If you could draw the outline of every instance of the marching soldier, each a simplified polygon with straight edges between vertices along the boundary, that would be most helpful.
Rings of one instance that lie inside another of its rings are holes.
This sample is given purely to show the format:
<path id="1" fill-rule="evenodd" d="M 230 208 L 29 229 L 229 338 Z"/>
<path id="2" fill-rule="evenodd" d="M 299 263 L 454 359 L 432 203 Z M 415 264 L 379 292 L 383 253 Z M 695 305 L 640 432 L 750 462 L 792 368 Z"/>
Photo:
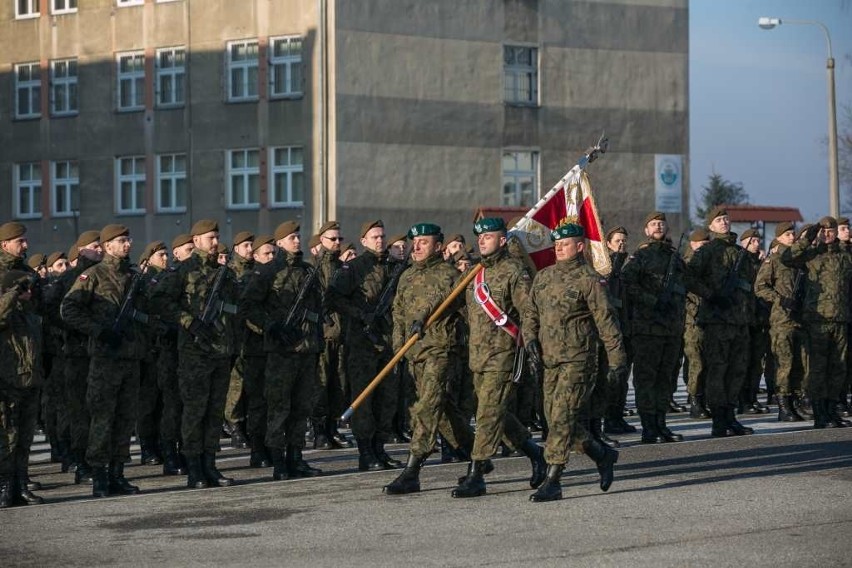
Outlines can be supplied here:
<path id="1" fill-rule="evenodd" d="M 510 257 L 506 249 L 506 227 L 502 218 L 482 218 L 474 224 L 473 231 L 476 236 L 483 268 L 477 273 L 475 280 L 466 290 L 470 338 L 469 365 L 474 374 L 474 387 L 477 400 L 475 437 L 468 474 L 451 493 L 453 497 L 463 498 L 480 496 L 486 493 L 485 474 L 493 468 L 489 458 L 494 454 L 502 440 L 506 440 L 512 447 L 523 452 L 531 461 L 532 473 L 528 484 L 535 489 L 544 481 L 546 466 L 542 448 L 533 442 L 527 429 L 507 408 L 524 368 L 523 340 L 519 326 L 521 312 L 527 300 L 531 279 L 522 262 Z"/>
<path id="2" fill-rule="evenodd" d="M 555 245 L 556 263 L 538 272 L 533 282 L 523 315 L 522 330 L 530 363 L 535 372 L 544 374 L 544 402 L 549 428 L 544 457 L 548 465 L 546 479 L 530 498 L 534 503 L 562 499 L 560 479 L 571 449 L 581 450 L 595 462 L 599 473 L 601 490 L 607 491 L 613 480 L 613 467 L 618 458 L 618 452 L 590 437 L 580 417 L 595 386 L 598 342 L 602 341 L 606 347 L 610 369 L 607 382 L 618 384 L 626 370 L 627 361 L 615 310 L 610 301 L 602 277 L 586 264 L 583 255 L 585 248 L 585 233 L 580 225 L 567 223 L 551 231 L 551 239 Z"/>
<path id="3" fill-rule="evenodd" d="M 413 380 L 407 368 L 404 358 L 396 367 L 393 372 L 399 385 L 396 412 L 394 420 L 394 438 L 397 443 L 410 443 L 410 407 L 416 396 Z M 407 233 L 402 233 L 389 236 L 386 240 L 387 244 L 387 261 L 393 271 L 406 269 L 409 263 L 409 258 L 407 252 Z"/>

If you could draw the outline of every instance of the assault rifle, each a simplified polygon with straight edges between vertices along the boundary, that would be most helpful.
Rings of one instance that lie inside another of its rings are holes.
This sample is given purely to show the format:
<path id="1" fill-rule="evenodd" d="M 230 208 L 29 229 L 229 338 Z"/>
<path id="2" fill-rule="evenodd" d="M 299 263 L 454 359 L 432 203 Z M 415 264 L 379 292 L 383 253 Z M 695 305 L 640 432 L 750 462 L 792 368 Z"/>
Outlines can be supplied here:
<path id="1" fill-rule="evenodd" d="M 223 312 L 233 314 L 237 314 L 237 309 L 235 305 L 226 303 L 221 297 L 225 278 L 229 270 L 230 254 L 228 260 L 218 268 L 214 278 L 213 283 L 207 294 L 204 306 L 199 319 L 205 326 L 213 326 L 220 333 L 224 332 L 224 327 L 219 318 Z M 199 338 L 196 336 L 195 342 L 199 343 Z"/>
<path id="2" fill-rule="evenodd" d="M 806 270 L 798 269 L 795 276 L 792 291 L 791 297 L 789 300 L 789 311 L 795 313 L 801 311 L 804 298 L 803 297 L 805 277 Z"/>
<path id="3" fill-rule="evenodd" d="M 720 296 L 731 297 L 737 288 L 741 288 L 745 290 L 750 289 L 740 278 L 739 275 L 740 268 L 748 253 L 747 249 L 740 247 L 737 253 L 737 256 L 733 265 L 727 275 L 719 294 Z"/>
<path id="4" fill-rule="evenodd" d="M 304 305 L 306 301 L 308 291 L 314 286 L 319 277 L 320 271 L 319 267 L 311 269 L 307 268 L 310 272 L 304 281 L 296 297 L 283 322 L 283 330 L 295 330 L 301 326 L 305 319 L 310 319 L 308 311 Z M 314 314 L 314 323 L 319 323 L 319 314 Z M 296 344 L 296 341 L 291 342 Z"/>
<path id="5" fill-rule="evenodd" d="M 389 312 L 392 306 L 398 282 L 402 274 L 408 267 L 408 255 L 406 254 L 404 259 L 395 266 L 377 301 L 375 308 L 365 323 L 364 331 L 370 341 L 375 344 L 381 342 L 378 337 L 376 328 L 379 322 L 383 320 Z"/>
<path id="6" fill-rule="evenodd" d="M 148 325 L 149 319 L 148 315 L 135 309 L 135 302 L 141 280 L 147 269 L 147 260 L 140 265 L 139 271 L 135 272 L 132 276 L 118 313 L 115 318 L 111 327 L 113 333 L 119 335 L 123 335 L 127 325 L 132 321 Z"/>
<path id="7" fill-rule="evenodd" d="M 676 284 L 675 273 L 677 263 L 680 258 L 680 251 L 687 233 L 682 233 L 678 242 L 677 248 L 672 251 L 662 283 L 662 290 L 654 306 L 655 317 L 663 323 L 667 322 L 670 316 L 668 308 L 672 302 L 672 297 L 676 291 L 684 292 L 682 286 Z"/>

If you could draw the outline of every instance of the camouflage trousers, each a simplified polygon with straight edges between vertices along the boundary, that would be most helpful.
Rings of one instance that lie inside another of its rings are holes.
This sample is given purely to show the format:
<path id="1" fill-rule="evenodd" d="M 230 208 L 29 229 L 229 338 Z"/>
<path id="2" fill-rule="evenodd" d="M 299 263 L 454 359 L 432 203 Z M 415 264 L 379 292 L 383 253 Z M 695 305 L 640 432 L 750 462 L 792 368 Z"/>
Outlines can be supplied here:
<path id="1" fill-rule="evenodd" d="M 805 391 L 803 384 L 805 364 L 807 357 L 805 349 L 805 338 L 804 333 L 800 328 L 785 326 L 775 326 L 770 329 L 771 352 L 775 367 L 777 395 L 786 396 Z"/>
<path id="2" fill-rule="evenodd" d="M 620 385 L 610 385 L 607 380 L 609 368 L 607 355 L 602 343 L 600 343 L 598 348 L 595 386 L 589 398 L 589 404 L 582 410 L 584 418 L 589 419 L 599 419 L 605 416 L 607 411 L 611 404 L 619 395 Z"/>
<path id="3" fill-rule="evenodd" d="M 140 369 L 140 380 L 136 434 L 139 439 L 156 441 L 159 436 L 159 431 L 161 408 L 161 392 L 158 385 L 159 373 L 157 362 L 159 354 L 157 350 L 141 362 Z"/>
<path id="4" fill-rule="evenodd" d="M 241 354 L 235 358 L 231 367 L 229 382 L 224 411 L 224 420 L 229 424 L 233 424 L 246 421 L 246 404 L 244 388 L 245 362 Z"/>
<path id="5" fill-rule="evenodd" d="M 416 456 L 427 456 L 432 452 L 439 432 L 449 445 L 454 448 L 464 448 L 469 451 L 472 447 L 474 435 L 469 423 L 464 418 L 449 393 L 449 381 L 451 377 L 450 359 L 445 355 L 437 355 L 424 361 L 409 362 L 409 369 L 414 379 L 417 398 L 411 408 L 411 418 L 412 434 L 409 452 Z"/>
<path id="6" fill-rule="evenodd" d="M 389 373 L 379 385 L 361 404 L 355 411 L 351 419 L 352 432 L 356 440 L 370 440 L 375 436 L 385 443 L 393 433 L 393 419 L 397 409 L 400 379 L 398 373 Z M 390 355 L 386 353 L 378 353 L 370 342 L 354 335 L 350 337 L 351 344 L 348 353 L 348 370 L 347 375 L 350 385 L 352 399 L 356 399 L 390 359 Z"/>
<path id="7" fill-rule="evenodd" d="M 637 412 L 641 414 L 653 415 L 667 412 L 669 401 L 673 393 L 672 386 L 672 376 L 677 373 L 682 340 L 680 336 L 664 336 L 642 335 L 637 334 L 631 337 L 633 351 L 636 355 L 633 366 L 633 378 L 635 390 Z"/>
<path id="8" fill-rule="evenodd" d="M 324 418 L 338 416 L 346 409 L 346 353 L 348 346 L 338 340 L 326 340 L 325 348 L 319 355 L 318 381 L 310 416 L 318 425 Z"/>
<path id="9" fill-rule="evenodd" d="M 68 418 L 70 437 L 70 450 L 82 453 L 86 451 L 88 444 L 90 417 L 87 401 L 88 380 L 90 361 L 90 357 L 66 357 L 64 374 L 65 384 L 66 409 Z"/>
<path id="10" fill-rule="evenodd" d="M 715 324 L 706 324 L 705 331 L 704 354 L 703 360 L 706 373 L 705 395 L 707 406 L 711 409 L 727 406 L 737 406 L 739 398 L 739 394 L 746 377 L 748 358 L 749 331 L 747 325 Z"/>
<path id="11" fill-rule="evenodd" d="M 769 330 L 767 326 L 749 326 L 749 357 L 746 378 L 743 386 L 744 394 L 751 396 L 756 396 L 758 392 L 759 386 L 764 373 L 764 365 L 769 348 L 770 343 L 769 334 Z"/>
<path id="12" fill-rule="evenodd" d="M 488 459 L 496 452 L 501 440 L 506 440 L 513 449 L 519 450 L 530 437 L 529 433 L 515 415 L 508 411 L 508 405 L 516 388 L 510 372 L 476 372 L 474 376 L 474 386 L 477 398 L 476 419 L 476 427 L 472 455 L 472 459 L 480 461 Z"/>
<path id="13" fill-rule="evenodd" d="M 242 365 L 243 388 L 246 408 L 246 432 L 251 440 L 261 442 L 265 439 L 268 419 L 266 397 L 265 392 L 267 355 L 249 355 L 241 354 L 236 365 Z"/>
<path id="14" fill-rule="evenodd" d="M 305 447 L 305 436 L 307 429 L 307 422 L 314 400 L 317 383 L 317 353 L 289 353 L 283 354 L 272 352 L 267 354 L 266 373 L 266 386 L 265 391 L 268 416 L 266 438 L 266 446 L 270 448 L 283 449 L 290 445 L 300 449 Z"/>
<path id="15" fill-rule="evenodd" d="M 183 409 L 177 375 L 178 363 L 178 356 L 176 346 L 168 345 L 160 348 L 157 364 L 157 373 L 158 387 L 162 395 L 162 405 L 159 429 L 161 439 L 166 442 L 175 443 L 181 441 L 181 420 Z"/>
<path id="16" fill-rule="evenodd" d="M 450 358 L 451 374 L 449 381 L 449 392 L 453 402 L 463 417 L 468 423 L 474 416 L 478 405 L 474 383 L 474 375 L 469 366 L 469 349 L 465 346 L 454 351 Z M 517 400 L 513 394 L 513 401 L 517 407 Z"/>
<path id="17" fill-rule="evenodd" d="M 106 466 L 112 461 L 124 462 L 130 455 L 129 449 L 136 418 L 136 408 L 139 394 L 140 362 L 136 360 L 124 360 L 93 357 L 91 361 L 86 398 L 90 414 L 90 425 L 86 461 L 93 466 Z"/>
<path id="18" fill-rule="evenodd" d="M 230 358 L 205 356 L 181 351 L 178 356 L 178 382 L 183 408 L 181 420 L 182 446 L 181 452 L 188 457 L 198 456 L 202 453 L 216 453 L 219 449 L 219 445 L 225 401 L 230 373 Z"/>
<path id="19" fill-rule="evenodd" d="M 591 394 L 595 386 L 596 357 L 591 357 L 589 361 L 574 363 L 565 363 L 553 368 L 545 368 L 543 387 L 545 414 L 548 422 L 549 432 L 544 451 L 546 463 L 555 465 L 568 464 L 570 450 L 582 451 L 582 443 L 589 439 L 589 433 L 583 423 L 583 415 L 590 401 Z"/>
<path id="20" fill-rule="evenodd" d="M 687 390 L 689 395 L 693 397 L 698 396 L 703 396 L 705 389 L 705 373 L 703 357 L 704 332 L 703 328 L 697 325 L 688 323 L 685 327 L 684 338 L 684 369 L 687 376 Z"/>
<path id="21" fill-rule="evenodd" d="M 51 363 L 45 365 L 46 379 L 41 395 L 42 408 L 41 412 L 46 435 L 51 444 L 61 441 L 66 442 L 70 439 L 70 435 L 65 390 L 65 359 L 62 353 L 51 357 Z"/>
<path id="22" fill-rule="evenodd" d="M 27 470 L 30 450 L 33 440 L 37 423 L 39 402 L 39 389 L 0 389 L 0 479 L 7 478 L 18 472 Z"/>
<path id="23" fill-rule="evenodd" d="M 846 323 L 807 324 L 807 371 L 808 391 L 812 400 L 837 399 L 845 384 L 848 346 L 847 327 Z"/>

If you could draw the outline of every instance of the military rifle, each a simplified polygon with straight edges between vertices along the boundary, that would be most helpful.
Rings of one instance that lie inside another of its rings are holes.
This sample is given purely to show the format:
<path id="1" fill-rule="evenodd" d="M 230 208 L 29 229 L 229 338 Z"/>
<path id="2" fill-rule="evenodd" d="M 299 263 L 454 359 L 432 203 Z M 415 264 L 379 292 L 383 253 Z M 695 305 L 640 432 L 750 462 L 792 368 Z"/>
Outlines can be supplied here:
<path id="1" fill-rule="evenodd" d="M 230 270 L 229 265 L 231 257 L 229 253 L 227 261 L 218 268 L 213 280 L 213 283 L 207 294 L 204 306 L 199 320 L 206 326 L 213 326 L 219 333 L 223 332 L 224 327 L 218 317 L 224 312 L 234 314 L 238 313 L 235 305 L 226 303 L 221 297 L 223 284 L 228 271 Z M 194 340 L 197 344 L 200 340 L 197 336 Z"/>
<path id="2" fill-rule="evenodd" d="M 294 330 L 301 326 L 308 315 L 308 311 L 304 306 L 307 296 L 308 291 L 314 286 L 319 277 L 320 271 L 319 267 L 311 268 L 305 267 L 310 271 L 307 277 L 304 281 L 298 293 L 283 322 L 283 328 L 286 330 Z M 319 314 L 315 315 L 314 323 L 318 323 L 319 319 Z"/>
<path id="3" fill-rule="evenodd" d="M 113 333 L 117 335 L 123 335 L 128 322 L 135 321 L 144 324 L 148 324 L 149 320 L 148 315 L 135 309 L 135 303 L 140 283 L 147 269 L 148 264 L 146 260 L 140 266 L 138 271 L 133 274 L 124 297 L 118 313 L 115 318 L 111 327 Z"/>
<path id="4" fill-rule="evenodd" d="M 398 282 L 402 274 L 408 267 L 408 253 L 394 268 L 378 299 L 375 307 L 364 327 L 364 331 L 370 341 L 375 344 L 381 341 L 376 334 L 376 328 L 379 322 L 383 320 L 389 312 L 392 306 Z"/>
<path id="5" fill-rule="evenodd" d="M 664 323 L 668 321 L 668 307 L 671 303 L 673 294 L 677 291 L 683 293 L 684 291 L 682 286 L 676 285 L 675 272 L 677 263 L 680 258 L 680 250 L 687 233 L 682 233 L 677 246 L 671 253 L 664 278 L 661 286 L 662 290 L 654 306 L 655 318 Z"/>
<path id="6" fill-rule="evenodd" d="M 803 297 L 806 270 L 798 269 L 795 275 L 789 307 L 789 311 L 795 313 L 801 311 L 804 298 Z"/>
<path id="7" fill-rule="evenodd" d="M 740 268 L 748 253 L 747 249 L 740 247 L 739 249 L 734 263 L 727 275 L 719 294 L 720 296 L 731 297 L 736 289 L 740 288 L 747 291 L 751 288 L 740 279 L 739 274 Z"/>

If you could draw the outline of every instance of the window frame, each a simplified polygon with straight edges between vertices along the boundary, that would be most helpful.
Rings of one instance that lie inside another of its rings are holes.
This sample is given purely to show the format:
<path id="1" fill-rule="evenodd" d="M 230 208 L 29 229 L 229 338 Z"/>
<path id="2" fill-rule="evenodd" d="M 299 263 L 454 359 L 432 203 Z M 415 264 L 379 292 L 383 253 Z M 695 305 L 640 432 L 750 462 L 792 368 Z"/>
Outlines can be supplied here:
<path id="1" fill-rule="evenodd" d="M 259 71 L 260 63 L 260 47 L 258 39 L 253 39 L 233 40 L 226 43 L 226 102 L 231 103 L 254 102 L 259 100 L 260 96 Z M 244 76 L 241 83 L 247 94 L 251 90 L 250 71 L 254 67 L 256 76 L 254 83 L 255 94 L 233 95 L 233 71 L 237 69 L 243 69 Z M 232 48 L 240 45 L 247 47 L 251 45 L 255 46 L 256 52 L 253 66 L 250 59 L 234 61 L 232 53 Z"/>
<path id="2" fill-rule="evenodd" d="M 145 202 L 145 191 L 147 191 L 146 157 L 143 155 L 132 155 L 128 156 L 117 156 L 114 161 L 115 175 L 115 185 L 114 189 L 115 193 L 115 210 L 117 215 L 141 215 L 146 213 Z M 127 182 L 132 184 L 133 207 L 122 208 L 122 183 Z M 133 173 L 128 175 L 122 174 L 121 164 L 125 160 L 133 160 Z M 137 195 L 139 182 L 143 183 L 141 195 Z M 137 163 L 141 161 L 141 173 L 138 172 Z"/>
<path id="3" fill-rule="evenodd" d="M 526 148 L 504 148 L 501 152 L 501 177 L 502 183 L 500 197 L 501 206 L 528 207 L 533 207 L 541 197 L 540 176 L 540 152 L 538 149 Z M 520 179 L 524 177 L 531 177 L 533 178 L 533 192 L 528 203 L 524 203 Z M 521 169 L 517 166 L 520 154 L 529 154 L 532 161 L 532 170 Z M 506 198 L 506 178 L 513 178 L 514 194 L 514 199 L 512 203 L 507 203 Z M 503 162 L 507 154 L 514 154 L 515 169 L 505 169 Z"/>
<path id="4" fill-rule="evenodd" d="M 140 6 L 144 4 L 144 0 L 116 0 L 117 7 L 123 7 Z"/>
<path id="5" fill-rule="evenodd" d="M 270 147 L 268 151 L 268 158 L 270 187 L 268 188 L 269 204 L 269 208 L 299 208 L 304 207 L 305 177 L 305 151 L 304 146 L 291 145 L 285 146 Z M 285 175 L 287 180 L 286 187 L 286 191 L 289 201 L 281 201 L 276 199 L 277 179 L 277 175 Z M 301 174 L 303 183 L 302 191 L 303 193 L 302 200 L 298 201 L 293 199 L 293 174 Z M 287 165 L 281 165 L 276 163 L 276 151 L 287 149 L 288 161 Z M 292 159 L 293 149 L 297 149 L 301 151 L 302 159 L 300 164 L 294 165 Z"/>
<path id="6" fill-rule="evenodd" d="M 260 208 L 260 148 L 255 147 L 251 148 L 230 149 L 225 151 L 225 156 L 226 162 L 225 166 L 226 193 L 227 209 L 236 210 L 255 210 Z M 236 152 L 241 152 L 245 153 L 245 162 L 248 163 L 248 152 L 257 152 L 257 167 L 251 167 L 233 168 L 233 157 Z M 233 182 L 236 175 L 242 176 L 244 183 L 244 198 L 243 202 L 235 203 L 233 199 Z M 258 202 L 249 202 L 250 195 L 251 175 L 257 176 L 258 188 Z"/>
<path id="7" fill-rule="evenodd" d="M 305 80 L 304 73 L 305 68 L 303 59 L 304 47 L 304 37 L 299 35 L 279 36 L 269 38 L 268 57 L 268 91 L 270 99 L 295 99 L 304 97 L 304 84 Z M 292 69 L 294 64 L 298 64 L 300 71 L 298 90 L 287 90 L 280 92 L 275 91 L 276 79 L 279 69 L 283 68 L 285 75 L 285 85 L 293 87 Z M 283 56 L 274 56 L 276 42 L 284 42 L 291 43 L 298 39 L 300 44 L 298 56 L 289 55 Z"/>
<path id="8" fill-rule="evenodd" d="M 41 69 L 40 62 L 26 62 L 13 65 L 14 79 L 14 118 L 17 120 L 24 120 L 37 119 L 41 117 L 41 103 L 42 99 L 41 86 Z M 19 106 L 21 90 L 28 90 L 28 103 L 32 111 L 25 114 L 21 112 Z M 38 79 L 31 79 L 21 82 L 19 80 L 19 72 L 22 67 L 28 67 L 30 70 L 30 77 L 32 77 L 33 69 L 36 69 L 38 73 Z M 37 92 L 37 99 L 34 105 L 33 92 Z"/>
<path id="9" fill-rule="evenodd" d="M 180 108 L 184 107 L 186 103 L 186 78 L 187 66 L 186 62 L 187 54 L 185 46 L 176 46 L 156 49 L 154 70 L 155 80 L 155 107 L 159 109 Z M 182 88 L 180 90 L 181 98 L 179 101 L 161 102 L 161 95 L 164 91 L 161 85 L 161 80 L 166 77 L 171 77 L 173 82 L 172 93 L 178 93 L 177 85 L 180 84 Z M 161 67 L 161 55 L 170 51 L 174 56 L 180 51 L 183 56 L 183 61 L 180 66 L 174 65 L 167 67 Z"/>
<path id="10" fill-rule="evenodd" d="M 44 213 L 41 211 L 42 193 L 42 180 L 41 163 L 37 161 L 30 162 L 22 162 L 14 164 L 12 173 L 13 177 L 13 189 L 12 202 L 13 208 L 12 217 L 15 219 L 41 219 Z M 33 169 L 37 169 L 38 174 L 25 181 L 21 179 L 21 168 L 24 166 L 30 167 L 31 174 Z M 29 213 L 21 213 L 22 189 L 27 189 L 29 205 Z M 34 197 L 34 189 L 38 189 L 38 198 Z"/>
<path id="11" fill-rule="evenodd" d="M 25 12 L 20 11 L 20 0 L 14 0 L 15 4 L 15 20 L 38 18 L 41 14 L 41 7 L 40 0 L 24 0 L 28 5 L 29 9 Z"/>
<path id="12" fill-rule="evenodd" d="M 54 117 L 73 116 L 79 114 L 79 66 L 77 58 L 60 59 L 51 60 L 49 64 L 49 89 L 50 97 L 49 102 L 50 116 Z M 57 79 L 55 73 L 56 64 L 61 63 L 69 64 L 74 61 L 74 73 L 73 78 L 66 72 L 66 76 Z M 56 103 L 57 97 L 55 92 L 55 88 L 65 86 L 65 94 L 64 98 L 68 104 L 68 110 L 56 111 Z M 75 104 L 74 108 L 71 108 L 70 101 L 71 86 L 76 87 L 74 100 Z"/>
<path id="13" fill-rule="evenodd" d="M 75 192 L 79 204 L 80 181 L 79 172 L 79 162 L 76 160 L 56 160 L 50 162 L 51 180 L 50 204 L 52 217 L 74 217 L 76 211 L 73 207 Z M 70 176 L 61 178 L 57 172 L 59 164 L 66 164 L 70 173 L 72 165 L 78 170 L 75 178 Z M 65 194 L 65 198 L 68 204 L 68 211 L 59 211 L 57 207 L 57 191 L 61 189 Z"/>
<path id="14" fill-rule="evenodd" d="M 141 50 L 136 50 L 132 51 L 117 52 L 115 57 L 116 69 L 116 108 L 117 112 L 137 112 L 145 110 L 145 53 Z M 141 71 L 121 72 L 122 58 L 141 58 Z M 134 102 L 132 106 L 122 106 L 122 81 L 130 81 Z M 137 104 L 135 102 L 140 96 L 142 101 Z"/>
<path id="15" fill-rule="evenodd" d="M 161 190 L 163 181 L 168 181 L 170 189 L 171 203 L 177 204 L 177 196 L 179 189 L 177 185 L 180 179 L 186 182 L 183 189 L 184 193 L 184 204 L 187 200 L 188 188 L 186 184 L 188 181 L 186 165 L 188 161 L 187 153 L 177 153 L 165 153 L 156 155 L 156 212 L 169 214 L 174 213 L 185 213 L 187 209 L 186 205 L 181 206 L 175 205 L 165 207 L 162 203 L 162 194 Z M 181 156 L 184 158 L 184 169 L 181 171 L 175 170 L 173 166 L 171 171 L 165 172 L 162 168 L 162 162 L 163 158 L 170 158 L 173 165 L 177 158 Z"/>
<path id="16" fill-rule="evenodd" d="M 538 45 L 518 43 L 503 43 L 503 99 L 505 104 L 515 106 L 540 107 L 540 49 Z M 506 63 L 506 49 L 517 49 L 531 50 L 536 60 L 531 65 L 514 63 L 510 64 Z M 530 98 L 526 100 L 520 98 L 521 90 L 521 78 L 524 74 L 530 83 Z M 506 82 L 510 73 L 514 80 L 512 91 L 512 97 L 508 96 Z"/>
<path id="17" fill-rule="evenodd" d="M 52 15 L 61 15 L 77 13 L 78 9 L 78 0 L 50 0 L 50 9 Z M 67 5 L 69 5 L 73 2 L 75 6 L 58 9 L 56 7 L 56 2 L 61 1 Z"/>

